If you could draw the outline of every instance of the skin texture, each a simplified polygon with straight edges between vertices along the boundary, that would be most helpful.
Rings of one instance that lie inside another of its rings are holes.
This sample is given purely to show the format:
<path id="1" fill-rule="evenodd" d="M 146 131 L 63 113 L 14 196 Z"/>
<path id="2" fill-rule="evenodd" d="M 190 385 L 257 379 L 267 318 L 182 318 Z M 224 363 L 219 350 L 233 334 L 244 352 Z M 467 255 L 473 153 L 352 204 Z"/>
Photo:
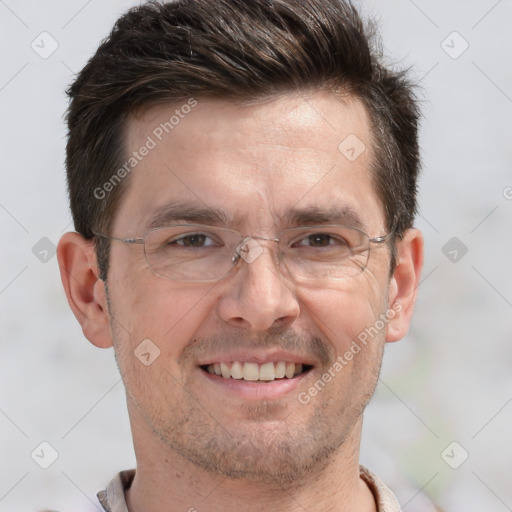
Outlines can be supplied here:
<path id="1" fill-rule="evenodd" d="M 358 464 L 362 414 L 377 382 L 385 342 L 397 341 L 406 334 L 414 304 L 422 262 L 422 236 L 411 228 L 398 243 L 398 268 L 389 276 L 390 254 L 387 244 L 373 246 L 367 270 L 349 279 L 320 283 L 295 281 L 277 266 L 272 243 L 262 242 L 263 252 L 253 263 L 241 262 L 230 275 L 216 283 L 176 283 L 155 275 L 147 266 L 142 246 L 113 242 L 107 284 L 98 279 L 93 246 L 77 234 L 64 234 L 58 250 L 62 279 L 71 306 L 90 342 L 100 347 L 114 346 L 117 362 L 124 381 L 137 461 L 137 473 L 127 499 L 130 511 L 197 510 L 315 510 L 374 511 L 376 506 L 369 490 L 359 478 Z M 245 234 L 273 237 L 289 225 L 286 214 L 291 211 L 349 209 L 356 215 L 364 231 L 372 237 L 386 235 L 383 208 L 373 188 L 370 169 L 372 143 L 367 114 L 359 101 L 316 91 L 305 96 L 292 92 L 262 103 L 242 106 L 225 101 L 198 98 L 198 104 L 140 163 L 133 172 L 111 232 L 114 237 L 143 237 L 156 210 L 176 201 L 191 208 L 223 209 L 228 226 Z M 250 397 L 209 378 L 198 365 L 221 360 L 234 352 L 270 360 L 278 349 L 314 366 L 291 389 L 270 397 L 257 394 L 269 384 L 253 384 Z M 299 393 L 307 391 L 350 347 L 352 342 L 391 308 L 399 311 L 307 405 L 298 400 Z M 179 105 L 161 105 L 132 117 L 126 131 L 127 154 L 138 149 L 159 123 L 166 122 Z M 367 148 L 355 161 L 349 161 L 337 148 L 349 134 L 355 134 Z M 150 339 L 161 354 L 147 367 L 133 353 L 143 339 Z"/>

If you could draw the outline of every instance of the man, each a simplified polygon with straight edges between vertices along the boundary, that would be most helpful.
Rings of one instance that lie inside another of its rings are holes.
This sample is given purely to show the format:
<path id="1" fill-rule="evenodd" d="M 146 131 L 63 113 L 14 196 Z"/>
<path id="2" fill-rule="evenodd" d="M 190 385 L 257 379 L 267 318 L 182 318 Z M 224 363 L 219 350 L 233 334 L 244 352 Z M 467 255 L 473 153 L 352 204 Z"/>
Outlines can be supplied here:
<path id="1" fill-rule="evenodd" d="M 137 462 L 136 470 L 120 472 L 98 496 L 105 511 L 232 511 L 236 510 L 389 512 L 401 509 L 391 491 L 358 461 L 363 412 L 376 387 L 385 343 L 400 340 L 408 331 L 422 264 L 422 234 L 412 227 L 416 206 L 416 180 L 418 171 L 417 106 L 405 76 L 382 67 L 353 6 L 334 0 L 183 1 L 143 5 L 124 14 L 69 90 L 67 165 L 71 207 L 77 232 L 64 234 L 57 249 L 62 281 L 71 307 L 87 338 L 97 347 L 113 347 L 125 387 Z"/>

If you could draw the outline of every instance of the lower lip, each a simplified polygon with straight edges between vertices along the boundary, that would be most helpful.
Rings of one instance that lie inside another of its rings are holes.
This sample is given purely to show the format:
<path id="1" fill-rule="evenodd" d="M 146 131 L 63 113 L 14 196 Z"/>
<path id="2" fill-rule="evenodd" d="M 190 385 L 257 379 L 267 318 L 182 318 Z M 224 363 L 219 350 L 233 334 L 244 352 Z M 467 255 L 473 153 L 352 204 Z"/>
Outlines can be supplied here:
<path id="1" fill-rule="evenodd" d="M 226 391 L 244 399 L 255 400 L 273 400 L 278 399 L 297 391 L 297 389 L 303 380 L 311 371 L 311 369 L 291 379 L 279 379 L 265 382 L 255 381 L 246 381 L 242 379 L 224 378 L 215 374 L 211 374 L 200 368 L 199 371 L 213 384 Z"/>

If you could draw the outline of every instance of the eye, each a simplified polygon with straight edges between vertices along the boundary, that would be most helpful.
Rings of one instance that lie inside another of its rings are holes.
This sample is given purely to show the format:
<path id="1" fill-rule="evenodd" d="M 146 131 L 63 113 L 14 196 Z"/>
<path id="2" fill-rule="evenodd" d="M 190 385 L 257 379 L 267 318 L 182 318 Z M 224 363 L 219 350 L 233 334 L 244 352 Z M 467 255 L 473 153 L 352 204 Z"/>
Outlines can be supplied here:
<path id="1" fill-rule="evenodd" d="M 176 245 L 189 248 L 197 248 L 213 246 L 218 245 L 211 237 L 205 234 L 199 233 L 194 233 L 192 234 L 187 234 L 175 239 L 168 242 L 168 245 Z"/>
<path id="2" fill-rule="evenodd" d="M 319 248 L 333 246 L 347 246 L 347 242 L 343 238 L 327 233 L 311 233 L 304 237 L 294 244 L 296 246 L 316 247 Z"/>

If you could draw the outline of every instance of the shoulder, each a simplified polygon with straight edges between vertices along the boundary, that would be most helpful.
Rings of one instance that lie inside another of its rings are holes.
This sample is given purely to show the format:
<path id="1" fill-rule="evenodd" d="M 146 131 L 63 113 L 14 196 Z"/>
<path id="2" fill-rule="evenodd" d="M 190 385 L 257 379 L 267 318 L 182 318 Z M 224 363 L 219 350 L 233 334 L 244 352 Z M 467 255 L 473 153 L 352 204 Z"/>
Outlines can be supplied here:
<path id="1" fill-rule="evenodd" d="M 91 503 L 91 507 L 86 510 L 81 509 L 80 512 L 97 512 L 101 511 L 108 512 L 128 512 L 125 499 L 125 491 L 130 487 L 135 475 L 135 469 L 118 472 L 114 477 L 107 485 L 105 489 L 98 492 L 96 496 L 97 500 Z M 43 509 L 37 512 L 72 512 L 68 510 Z"/>
<path id="2" fill-rule="evenodd" d="M 105 490 L 103 490 L 97 493 L 97 497 L 103 508 L 107 512 L 111 512 L 115 510 L 117 512 L 128 512 L 125 497 L 126 490 L 130 488 L 134 478 L 136 470 L 135 469 L 120 471 L 108 484 Z"/>
<path id="3" fill-rule="evenodd" d="M 374 495 L 378 508 L 378 512 L 398 512 L 402 510 L 398 500 L 394 493 L 387 487 L 379 477 L 363 466 L 360 466 L 360 477 L 368 486 Z M 414 496 L 414 501 L 406 503 L 409 512 L 445 512 L 424 493 L 420 489 Z"/>

